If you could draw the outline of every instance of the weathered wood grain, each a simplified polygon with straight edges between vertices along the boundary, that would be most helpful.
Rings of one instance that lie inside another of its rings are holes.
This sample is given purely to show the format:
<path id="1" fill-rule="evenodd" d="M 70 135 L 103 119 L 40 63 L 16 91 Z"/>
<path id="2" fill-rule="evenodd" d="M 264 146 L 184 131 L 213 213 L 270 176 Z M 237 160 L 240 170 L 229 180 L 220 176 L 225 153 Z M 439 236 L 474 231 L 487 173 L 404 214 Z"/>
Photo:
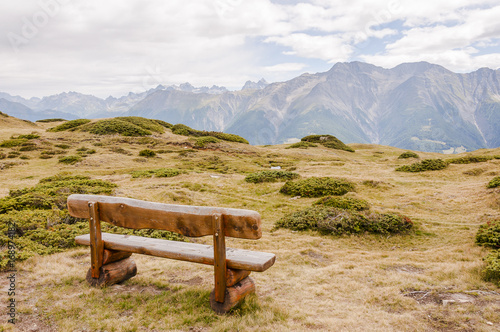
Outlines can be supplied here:
<path id="1" fill-rule="evenodd" d="M 136 265 L 133 259 L 130 257 L 109 264 L 103 265 L 100 269 L 100 274 L 98 278 L 93 278 L 91 269 L 89 269 L 86 278 L 87 282 L 92 286 L 97 287 L 103 287 L 112 285 L 127 280 L 136 275 L 137 271 Z"/>
<path id="2" fill-rule="evenodd" d="M 104 249 L 103 258 L 103 265 L 111 263 L 120 260 L 130 257 L 133 254 L 130 252 L 118 251 L 106 249 Z"/>
<path id="3" fill-rule="evenodd" d="M 98 203 L 92 202 L 87 202 L 87 209 L 89 213 L 89 227 L 90 231 L 91 253 L 91 274 L 92 278 L 99 278 L 100 273 L 100 269 L 103 264 L 103 253 L 104 249 L 103 242 L 101 236 L 101 227 L 99 217 L 99 208 Z"/>
<path id="4" fill-rule="evenodd" d="M 250 275 L 251 271 L 245 270 L 226 269 L 226 287 L 230 287 L 234 285 Z"/>
<path id="5" fill-rule="evenodd" d="M 213 237 L 214 249 L 214 274 L 215 286 L 214 290 L 215 294 L 215 301 L 223 303 L 226 289 L 226 254 L 225 237 L 223 232 L 224 222 L 223 216 L 220 214 L 213 214 L 213 225 L 214 233 Z"/>
<path id="6" fill-rule="evenodd" d="M 102 237 L 105 249 L 124 251 L 161 257 L 210 265 L 214 265 L 214 260 L 213 256 L 214 252 L 213 246 L 200 244 L 141 237 L 129 235 L 122 235 L 106 233 L 102 233 Z M 227 268 L 263 272 L 273 265 L 275 261 L 275 255 L 271 253 L 261 252 L 230 248 L 226 248 L 226 262 Z M 90 241 L 89 234 L 75 237 L 76 244 L 86 245 L 90 245 Z"/>
<path id="7" fill-rule="evenodd" d="M 215 299 L 215 289 L 211 292 L 210 297 L 210 303 L 213 310 L 218 314 L 224 314 L 230 311 L 234 307 L 248 295 L 255 292 L 255 285 L 253 281 L 249 276 L 238 283 L 231 287 L 227 287 L 225 297 L 224 303 L 217 302 Z"/>
<path id="8" fill-rule="evenodd" d="M 262 236 L 260 215 L 255 211 L 239 209 L 176 205 L 150 202 L 126 198 L 108 196 L 75 194 L 69 196 L 67 202 L 70 215 L 79 218 L 89 218 L 88 201 L 99 202 L 100 220 L 122 227 L 136 229 L 154 229 L 171 231 L 191 237 L 199 237 L 213 234 L 212 221 L 212 215 L 216 213 L 225 215 L 224 235 L 230 237 L 250 239 L 258 239 Z"/>

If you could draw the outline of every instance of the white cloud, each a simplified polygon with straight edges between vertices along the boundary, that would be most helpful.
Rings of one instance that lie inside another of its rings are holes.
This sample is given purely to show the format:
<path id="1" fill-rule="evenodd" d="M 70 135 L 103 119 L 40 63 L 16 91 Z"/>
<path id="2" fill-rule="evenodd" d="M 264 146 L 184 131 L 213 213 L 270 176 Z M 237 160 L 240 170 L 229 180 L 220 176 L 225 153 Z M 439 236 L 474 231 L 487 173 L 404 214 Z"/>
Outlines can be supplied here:
<path id="1" fill-rule="evenodd" d="M 269 81 L 289 78 L 305 68 L 312 68 L 318 59 L 328 63 L 358 59 L 385 66 L 394 66 L 402 62 L 423 60 L 438 63 L 453 70 L 470 71 L 483 66 L 498 67 L 498 43 L 500 39 L 500 7 L 497 0 L 418 0 L 340 0 L 282 1 L 276 4 L 269 0 L 169 0 L 129 1 L 109 0 L 26 0 L 11 3 L 0 11 L 0 61 L 2 68 L 0 91 L 19 93 L 29 96 L 73 90 L 104 95 L 111 93 L 115 95 L 151 87 L 157 84 L 176 84 L 188 81 L 195 85 L 221 85 L 238 88 L 247 80 L 254 80 L 264 76 Z M 368 39 L 374 43 L 380 42 L 377 55 L 364 46 Z"/>

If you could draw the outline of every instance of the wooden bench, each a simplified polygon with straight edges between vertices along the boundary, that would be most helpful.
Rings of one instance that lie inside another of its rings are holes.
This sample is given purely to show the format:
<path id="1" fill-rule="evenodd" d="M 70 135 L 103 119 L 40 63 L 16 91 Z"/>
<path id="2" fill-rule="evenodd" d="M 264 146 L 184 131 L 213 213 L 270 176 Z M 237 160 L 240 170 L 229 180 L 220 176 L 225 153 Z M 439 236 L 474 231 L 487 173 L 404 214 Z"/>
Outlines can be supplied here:
<path id="1" fill-rule="evenodd" d="M 213 310 L 219 314 L 227 312 L 242 300 L 246 295 L 255 292 L 255 284 L 249 276 L 251 271 L 263 272 L 275 263 L 275 255 L 271 253 L 229 248 L 225 247 L 225 237 L 249 239 L 259 239 L 262 234 L 259 214 L 254 211 L 238 209 L 175 205 L 149 202 L 126 198 L 94 195 L 70 195 L 67 201 L 70 216 L 89 219 L 90 234 L 75 237 L 76 244 L 89 245 L 91 250 L 91 266 L 87 274 L 87 281 L 93 286 L 103 287 L 124 281 L 136 275 L 137 271 L 136 265 L 130 256 L 134 253 L 143 254 L 210 265 L 214 265 L 215 286 L 210 296 L 210 303 Z M 213 235 L 213 246 L 201 244 L 116 234 L 102 233 L 100 225 L 101 220 L 117 226 L 133 229 L 151 229 L 172 231 L 188 237 L 197 237 Z"/>

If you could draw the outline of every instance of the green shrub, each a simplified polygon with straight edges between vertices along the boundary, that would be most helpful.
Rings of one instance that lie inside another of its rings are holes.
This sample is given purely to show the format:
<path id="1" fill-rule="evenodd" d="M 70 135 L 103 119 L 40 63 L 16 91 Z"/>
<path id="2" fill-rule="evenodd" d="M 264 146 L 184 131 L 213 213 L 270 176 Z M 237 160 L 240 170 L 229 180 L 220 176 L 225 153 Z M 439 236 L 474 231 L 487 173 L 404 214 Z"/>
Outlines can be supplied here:
<path id="1" fill-rule="evenodd" d="M 496 176 L 498 177 L 494 177 L 488 184 L 487 187 L 490 188 L 495 188 L 500 186 L 500 176 Z"/>
<path id="2" fill-rule="evenodd" d="M 308 230 L 318 231 L 324 234 L 342 235 L 345 234 L 362 234 L 366 232 L 377 234 L 387 234 L 404 233 L 410 230 L 413 226 L 412 221 L 407 217 L 394 214 L 386 214 L 363 212 L 358 212 L 335 208 L 334 207 L 314 206 L 300 211 L 291 213 L 276 222 L 275 228 L 286 228 L 299 231 Z"/>
<path id="3" fill-rule="evenodd" d="M 175 124 L 177 125 L 173 125 L 171 129 L 174 134 L 186 136 L 203 136 L 198 134 L 199 131 L 191 128 L 183 124 Z"/>
<path id="4" fill-rule="evenodd" d="M 149 170 L 133 171 L 131 172 L 132 178 L 140 178 L 159 177 L 173 177 L 179 175 L 183 173 L 182 171 L 178 169 L 168 168 L 161 168 L 159 169 Z"/>
<path id="5" fill-rule="evenodd" d="M 161 133 L 165 132 L 164 131 L 164 126 L 160 124 L 155 120 L 153 120 L 141 117 L 134 116 L 131 116 L 127 117 L 117 117 L 114 119 L 126 121 L 131 123 L 146 130 Z"/>
<path id="6" fill-rule="evenodd" d="M 145 129 L 128 121 L 122 120 L 116 118 L 112 119 L 100 120 L 96 122 L 86 124 L 86 125 L 77 128 L 77 129 L 88 132 L 98 135 L 104 135 L 119 134 L 125 136 L 142 136 L 151 135 L 151 131 Z"/>
<path id="7" fill-rule="evenodd" d="M 288 171 L 276 170 L 272 170 L 268 171 L 263 171 L 249 174 L 245 179 L 246 182 L 255 183 L 271 182 L 286 181 L 293 180 L 299 178 L 300 176 L 299 174 Z"/>
<path id="8" fill-rule="evenodd" d="M 293 196 L 312 197 L 319 197 L 331 195 L 343 195 L 350 191 L 354 191 L 354 184 L 344 179 L 327 177 L 312 177 L 305 179 L 286 182 L 284 186 L 280 190 L 281 193 Z"/>
<path id="9" fill-rule="evenodd" d="M 36 120 L 36 122 L 46 123 L 53 122 L 67 121 L 66 119 L 58 118 L 52 118 L 48 119 Z"/>
<path id="10" fill-rule="evenodd" d="M 466 164 L 484 162 L 488 161 L 493 159 L 493 157 L 485 156 L 467 156 L 465 157 L 455 158 L 446 160 L 448 163 L 457 164 Z"/>
<path id="11" fill-rule="evenodd" d="M 417 158 L 419 158 L 418 154 L 414 153 L 416 152 L 409 151 L 407 151 L 403 153 L 397 158 L 400 159 Z"/>
<path id="12" fill-rule="evenodd" d="M 10 140 L 5 140 L 1 142 L 0 143 L 0 147 L 9 148 L 19 146 L 28 141 L 27 139 L 8 139 Z"/>
<path id="13" fill-rule="evenodd" d="M 490 221 L 480 226 L 476 235 L 476 244 L 496 249 L 500 249 L 500 220 L 493 220 L 495 221 Z"/>
<path id="14" fill-rule="evenodd" d="M 54 146 L 62 149 L 67 149 L 71 148 L 71 146 L 66 144 L 57 144 Z"/>
<path id="15" fill-rule="evenodd" d="M 169 123 L 162 120 L 151 120 L 154 121 L 160 125 L 166 128 L 172 129 L 173 125 Z"/>
<path id="16" fill-rule="evenodd" d="M 405 165 L 400 167 L 396 169 L 396 171 L 409 172 L 419 172 L 435 170 L 440 170 L 446 168 L 449 164 L 441 159 L 426 159 L 419 162 L 417 162 L 410 165 Z"/>
<path id="17" fill-rule="evenodd" d="M 7 158 L 16 158 L 21 155 L 20 154 L 20 153 L 16 151 L 12 151 L 8 153 Z"/>
<path id="18" fill-rule="evenodd" d="M 38 149 L 36 145 L 26 145 L 28 146 L 23 146 L 19 148 L 19 151 L 33 151 Z"/>
<path id="19" fill-rule="evenodd" d="M 301 141 L 296 143 L 289 145 L 291 146 L 286 147 L 286 149 L 298 148 L 305 149 L 306 149 L 310 147 L 317 147 L 317 144 L 316 144 L 309 142 L 305 141 Z"/>
<path id="20" fill-rule="evenodd" d="M 205 136 L 211 136 L 222 140 L 247 144 L 250 144 L 247 140 L 237 135 L 224 133 L 220 132 L 210 131 L 202 131 L 194 129 L 182 124 L 177 124 L 172 127 L 172 133 L 179 135 L 188 136 L 200 137 Z"/>
<path id="21" fill-rule="evenodd" d="M 300 141 L 315 143 L 319 143 L 323 145 L 328 148 L 335 149 L 344 150 L 350 152 L 355 152 L 355 150 L 345 144 L 334 136 L 330 135 L 308 135 L 310 136 L 303 137 Z"/>
<path id="22" fill-rule="evenodd" d="M 156 155 L 156 153 L 152 150 L 148 149 L 144 149 L 139 152 L 139 156 L 146 157 L 155 157 Z"/>
<path id="23" fill-rule="evenodd" d="M 76 119 L 78 120 L 73 120 L 65 122 L 55 127 L 50 128 L 46 131 L 53 132 L 58 132 L 76 128 L 83 125 L 87 124 L 91 122 L 91 120 L 85 119 Z"/>
<path id="24" fill-rule="evenodd" d="M 36 139 L 40 138 L 40 135 L 36 134 L 27 134 L 23 135 L 15 135 L 11 136 L 11 139 L 28 139 L 26 140 Z"/>
<path id="25" fill-rule="evenodd" d="M 8 196 L 0 199 L 0 246 L 4 248 L 9 240 L 14 242 L 16 249 L 16 261 L 22 261 L 36 254 L 45 255 L 62 251 L 75 246 L 74 236 L 88 233 L 88 221 L 69 216 L 66 205 L 67 197 L 72 193 L 87 194 L 111 194 L 116 185 L 110 182 L 99 180 L 93 180 L 86 176 L 72 176 L 65 173 L 42 179 L 34 187 L 17 190 L 11 190 Z M 102 231 L 123 234 L 130 234 L 175 240 L 183 240 L 181 236 L 167 231 L 147 230 L 132 230 L 116 227 L 102 222 Z M 0 270 L 6 269 L 8 262 L 7 251 L 3 250 L 0 254 Z M 15 225 L 14 232 L 9 233 L 9 225 Z"/>
<path id="26" fill-rule="evenodd" d="M 486 265 L 485 269 L 483 271 L 485 280 L 493 283 L 500 287 L 500 250 L 495 250 L 489 254 L 484 258 L 482 259 L 485 261 Z"/>
<path id="27" fill-rule="evenodd" d="M 236 142 L 246 144 L 250 144 L 247 140 L 240 136 L 234 134 L 230 134 L 221 132 L 209 131 L 201 131 L 202 136 L 211 136 L 225 141 Z"/>
<path id="28" fill-rule="evenodd" d="M 82 157 L 81 156 L 73 155 L 71 156 L 64 156 L 59 158 L 59 162 L 62 163 L 67 164 L 71 164 L 71 165 L 81 161 L 82 159 Z"/>
<path id="29" fill-rule="evenodd" d="M 220 141 L 220 140 L 214 137 L 210 136 L 204 136 L 197 139 L 194 145 L 194 147 L 199 148 L 204 148 L 207 144 L 212 143 L 219 143 Z"/>
<path id="30" fill-rule="evenodd" d="M 359 211 L 369 210 L 369 205 L 367 201 L 360 199 L 353 198 L 349 197 L 342 197 L 328 196 L 322 198 L 314 203 L 314 205 L 321 205 L 329 207 L 333 207 L 341 209 Z"/>

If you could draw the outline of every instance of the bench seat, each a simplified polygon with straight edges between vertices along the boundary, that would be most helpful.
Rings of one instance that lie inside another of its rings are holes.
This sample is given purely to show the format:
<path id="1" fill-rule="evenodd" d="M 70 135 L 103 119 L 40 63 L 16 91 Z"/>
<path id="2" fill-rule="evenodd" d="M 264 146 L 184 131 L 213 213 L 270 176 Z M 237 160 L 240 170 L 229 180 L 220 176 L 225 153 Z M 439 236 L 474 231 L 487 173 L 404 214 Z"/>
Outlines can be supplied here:
<path id="1" fill-rule="evenodd" d="M 214 265 L 214 248 L 210 245 L 141 237 L 137 236 L 102 233 L 102 239 L 104 243 L 104 248 L 113 250 L 122 251 L 155 256 L 198 263 L 210 265 Z M 226 256 L 227 268 L 260 272 L 263 272 L 273 265 L 275 261 L 275 254 L 263 252 L 259 252 L 240 249 L 226 248 Z M 74 238 L 77 244 L 90 246 L 90 234 L 86 234 Z"/>

